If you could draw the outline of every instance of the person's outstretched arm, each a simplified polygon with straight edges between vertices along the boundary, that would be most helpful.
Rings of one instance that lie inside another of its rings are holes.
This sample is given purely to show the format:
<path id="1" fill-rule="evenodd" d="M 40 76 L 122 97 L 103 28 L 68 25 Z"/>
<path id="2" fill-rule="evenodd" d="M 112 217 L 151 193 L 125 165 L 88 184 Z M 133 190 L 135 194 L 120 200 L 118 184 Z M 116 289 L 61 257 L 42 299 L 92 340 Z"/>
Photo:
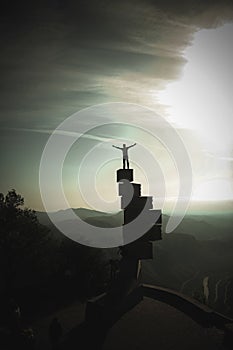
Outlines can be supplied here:
<path id="1" fill-rule="evenodd" d="M 134 144 L 127 147 L 128 148 L 134 147 L 136 144 L 135 142 Z"/>
<path id="2" fill-rule="evenodd" d="M 122 148 L 120 147 L 118 147 L 114 145 L 112 145 L 112 147 L 122 150 Z"/>

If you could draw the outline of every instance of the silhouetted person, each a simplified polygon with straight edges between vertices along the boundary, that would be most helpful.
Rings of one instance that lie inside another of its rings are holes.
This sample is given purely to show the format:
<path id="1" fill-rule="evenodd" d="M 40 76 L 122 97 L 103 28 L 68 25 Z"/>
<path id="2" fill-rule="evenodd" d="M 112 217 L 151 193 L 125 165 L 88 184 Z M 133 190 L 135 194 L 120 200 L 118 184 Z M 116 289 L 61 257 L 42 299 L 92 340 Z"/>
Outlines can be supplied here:
<path id="1" fill-rule="evenodd" d="M 129 169 L 129 164 L 128 153 L 128 149 L 135 146 L 137 144 L 135 143 L 132 145 L 127 147 L 126 144 L 123 144 L 123 147 L 118 147 L 113 145 L 112 147 L 119 149 L 123 152 L 123 169 L 125 169 L 126 167 L 125 165 L 127 164 L 127 167 Z"/>
<path id="2" fill-rule="evenodd" d="M 20 348 L 21 348 L 25 350 L 34 350 L 35 348 L 35 335 L 33 329 L 30 327 L 26 327 L 28 328 L 22 329 L 20 336 L 20 338 L 18 341 L 18 347 L 20 344 Z"/>
<path id="3" fill-rule="evenodd" d="M 109 260 L 110 268 L 110 277 L 111 281 L 116 279 L 116 276 L 119 269 L 119 260 L 115 259 L 111 259 Z"/>
<path id="4" fill-rule="evenodd" d="M 55 350 L 58 345 L 60 339 L 62 335 L 62 327 L 57 317 L 54 317 L 52 321 L 49 328 L 49 336 L 53 350 L 54 348 Z"/>
<path id="5" fill-rule="evenodd" d="M 15 331 L 19 329 L 20 327 L 21 313 L 19 305 L 16 302 L 12 297 L 9 302 L 8 317 L 9 322 L 9 326 L 12 331 Z"/>

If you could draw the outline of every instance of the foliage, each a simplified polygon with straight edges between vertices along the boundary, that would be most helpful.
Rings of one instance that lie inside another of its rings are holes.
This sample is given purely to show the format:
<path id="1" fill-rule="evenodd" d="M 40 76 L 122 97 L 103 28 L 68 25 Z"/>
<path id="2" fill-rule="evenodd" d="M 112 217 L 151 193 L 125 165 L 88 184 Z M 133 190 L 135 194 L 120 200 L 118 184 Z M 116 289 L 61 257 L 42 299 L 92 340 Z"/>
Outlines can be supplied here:
<path id="1" fill-rule="evenodd" d="M 31 279 L 34 273 L 41 256 L 44 246 L 49 238 L 47 228 L 39 223 L 36 216 L 35 211 L 23 207 L 24 203 L 24 198 L 13 189 L 8 192 L 6 196 L 1 193 L 0 194 L 0 258 L 2 271 L 1 272 L 6 287 L 8 291 L 15 287 L 15 284 L 20 282 L 27 283 L 27 279 Z"/>
<path id="2" fill-rule="evenodd" d="M 50 299 L 60 298 L 67 299 L 77 296 L 85 299 L 87 297 L 103 291 L 106 285 L 107 267 L 105 253 L 101 250 L 88 247 L 79 244 L 71 240 L 57 232 L 53 229 L 51 235 L 46 226 L 39 223 L 35 211 L 24 207 L 24 198 L 13 189 L 5 196 L 0 192 L 0 280 L 4 280 L 5 291 L 7 295 L 14 295 L 16 290 L 23 290 L 28 302 L 34 302 L 29 300 L 34 295 L 38 300 L 43 298 Z"/>
<path id="3" fill-rule="evenodd" d="M 95 295 L 99 293 L 103 292 L 107 282 L 106 280 L 108 275 L 108 265 L 105 254 L 104 250 L 84 246 L 64 237 L 60 247 L 61 255 L 65 270 L 71 281 L 73 280 L 74 283 L 73 286 L 76 289 L 79 296 L 84 297 Z"/>

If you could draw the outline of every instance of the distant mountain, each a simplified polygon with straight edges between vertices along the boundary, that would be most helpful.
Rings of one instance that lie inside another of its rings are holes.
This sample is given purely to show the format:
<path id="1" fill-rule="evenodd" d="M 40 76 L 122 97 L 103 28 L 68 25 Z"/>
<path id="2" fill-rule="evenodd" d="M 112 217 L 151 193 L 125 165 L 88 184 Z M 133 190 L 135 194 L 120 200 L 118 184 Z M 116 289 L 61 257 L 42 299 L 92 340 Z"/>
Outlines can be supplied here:
<path id="1" fill-rule="evenodd" d="M 38 220 L 42 224 L 49 226 L 53 225 L 50 219 L 50 216 L 54 221 L 59 222 L 65 221 L 71 219 L 71 214 L 73 213 L 78 216 L 82 220 L 88 222 L 93 225 L 100 226 L 102 222 L 105 227 L 109 227 L 118 226 L 118 222 L 120 224 L 122 220 L 122 212 L 114 213 L 107 213 L 89 209 L 83 208 L 71 208 L 64 210 L 60 210 L 56 212 L 50 212 L 49 215 L 45 212 L 36 212 Z M 114 222 L 114 225 L 111 223 Z"/>
<path id="2" fill-rule="evenodd" d="M 180 224 L 175 230 L 172 234 L 175 233 L 182 233 L 194 236 L 197 240 L 208 240 L 219 239 L 224 240 L 233 239 L 233 213 L 225 213 L 227 214 L 191 215 L 186 215 Z M 165 227 L 168 220 L 169 216 L 163 214 L 163 226 Z"/>
<path id="3" fill-rule="evenodd" d="M 122 225 L 123 223 L 123 217 L 122 213 L 119 213 L 114 215 L 108 216 L 91 217 L 87 217 L 84 221 L 85 221 L 90 224 L 97 227 L 117 227 Z"/>
<path id="4" fill-rule="evenodd" d="M 197 240 L 211 240 L 215 239 L 226 240 L 233 239 L 233 213 L 226 213 L 228 214 L 192 215 L 186 215 L 178 227 L 170 234 L 181 233 L 194 236 Z M 51 218 L 56 222 L 60 222 L 74 219 L 71 215 L 73 213 L 83 220 L 94 226 L 101 227 L 115 227 L 121 225 L 123 222 L 123 213 L 122 211 L 115 213 L 109 213 L 83 208 L 78 208 L 72 209 L 68 209 L 50 213 Z M 45 212 L 37 212 L 38 221 L 51 228 L 53 225 L 47 213 Z M 168 215 L 163 215 L 163 227 L 164 229 L 169 218 Z"/>

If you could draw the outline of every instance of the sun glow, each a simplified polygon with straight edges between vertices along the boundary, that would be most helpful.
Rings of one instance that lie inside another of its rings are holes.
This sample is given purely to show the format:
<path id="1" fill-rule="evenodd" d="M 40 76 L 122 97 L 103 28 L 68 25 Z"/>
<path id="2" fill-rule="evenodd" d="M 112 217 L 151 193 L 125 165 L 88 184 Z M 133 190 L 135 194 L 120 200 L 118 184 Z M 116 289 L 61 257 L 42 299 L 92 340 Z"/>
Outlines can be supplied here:
<path id="1" fill-rule="evenodd" d="M 167 88 L 158 95 L 160 102 L 168 107 L 169 116 L 172 122 L 183 128 L 190 128 L 197 131 L 206 147 L 209 151 L 222 154 L 232 150 L 233 144 L 232 132 L 233 122 L 232 97 L 233 71 L 232 67 L 233 57 L 233 24 L 227 24 L 217 29 L 201 30 L 195 34 L 192 45 L 184 52 L 184 56 L 187 62 L 184 68 L 183 75 L 180 80 L 168 85 Z"/>
<path id="2" fill-rule="evenodd" d="M 168 84 L 165 90 L 161 91 L 158 95 L 159 102 L 166 107 L 169 120 L 179 128 L 191 129 L 196 134 L 202 145 L 202 165 L 205 158 L 205 163 L 210 162 L 211 166 L 206 172 L 204 177 L 197 178 L 193 200 L 220 200 L 233 199 L 232 178 L 233 144 L 232 132 L 233 128 L 232 92 L 233 76 L 232 61 L 233 63 L 233 23 L 229 23 L 215 29 L 207 29 L 196 32 L 193 39 L 192 45 L 188 47 L 184 53 L 184 56 L 187 62 L 184 68 L 182 77 L 176 82 Z M 215 181 L 216 177 L 221 180 Z"/>
<path id="3" fill-rule="evenodd" d="M 232 200 L 233 196 L 233 191 L 232 184 L 228 181 L 224 179 L 216 179 L 212 180 L 200 183 L 200 185 L 195 188 L 194 188 L 192 200 L 202 201 L 206 201 L 207 198 L 208 200 L 209 201 L 220 201 L 224 200 L 225 201 Z"/>

